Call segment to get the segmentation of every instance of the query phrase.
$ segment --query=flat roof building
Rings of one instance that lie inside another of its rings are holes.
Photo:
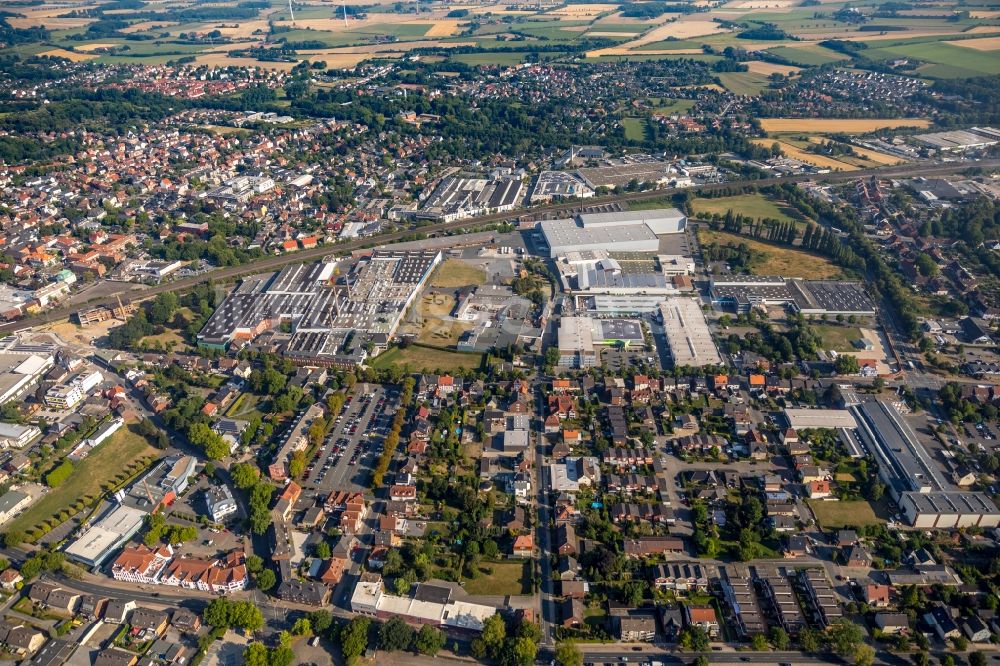
[[[857,419],[859,437],[876,458],[880,477],[890,490],[890,494],[898,501],[901,495],[906,492],[925,493],[949,489],[941,471],[930,458],[928,453],[893,405],[883,401],[869,401],[850,408]]]
[[[119,505],[110,510],[65,549],[66,555],[72,559],[91,567],[100,565],[110,554],[122,546],[139,531],[145,520],[146,512],[129,506]]]
[[[698,301],[692,298],[679,297],[668,299],[662,302],[659,309],[666,337],[675,366],[698,367],[721,364],[722,360],[711,334],[704,314]]]
[[[779,306],[788,307],[803,314],[814,314],[870,316],[875,314],[875,305],[860,283],[843,281],[814,281],[795,278],[789,279],[777,276],[726,276],[713,278],[710,287],[712,301],[724,307],[730,307],[739,312],[747,312],[753,307]]]
[[[997,527],[1000,523],[1000,511],[989,496],[981,492],[953,491],[943,491],[930,493],[908,492],[902,494],[899,503],[904,516],[913,527],[925,529],[931,528],[950,529],[975,526],[989,528]]]
[[[656,252],[660,249],[658,235],[681,233],[686,229],[687,216],[675,208],[644,211],[631,211],[596,213],[582,213],[571,219],[548,220],[538,223],[549,249],[550,257],[555,257],[575,252],[603,250],[613,252]]]
[[[821,409],[799,408],[786,408],[784,414],[790,428],[797,430],[813,428],[824,428],[828,429],[845,428],[857,428],[857,422],[851,412],[845,409]]]

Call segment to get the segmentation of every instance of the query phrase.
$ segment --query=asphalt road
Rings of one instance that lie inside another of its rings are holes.
[[[8,333],[66,318],[74,311],[86,307],[116,304],[119,297],[124,296],[132,301],[146,299],[167,291],[182,292],[208,281],[231,281],[241,277],[278,269],[288,264],[312,261],[334,253],[340,254],[397,241],[416,232],[432,235],[516,219],[525,215],[538,216],[581,207],[615,203],[625,203],[665,197],[684,191],[694,193],[715,191],[746,184],[762,187],[784,183],[811,181],[826,183],[842,182],[874,175],[882,177],[933,176],[951,174],[971,167],[992,168],[1000,166],[1000,160],[984,160],[978,162],[926,163],[824,174],[809,174],[702,185],[694,188],[664,189],[589,199],[584,202],[553,204],[451,222],[428,225],[415,230],[408,229],[276,256],[268,256],[241,266],[220,268],[195,276],[158,285],[137,287],[134,283],[114,283],[118,288],[105,290],[101,296],[70,308],[59,308],[41,314],[0,325],[0,332]]]

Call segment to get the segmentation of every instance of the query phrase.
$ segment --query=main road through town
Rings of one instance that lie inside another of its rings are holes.
[[[584,202],[568,202],[532,207],[514,211],[428,225],[415,229],[407,229],[275,256],[266,256],[239,266],[213,269],[199,275],[160,284],[142,286],[126,282],[106,283],[101,296],[75,305],[71,310],[115,304],[121,298],[132,301],[147,299],[163,292],[182,292],[208,281],[231,281],[241,277],[279,269],[288,264],[306,262],[327,256],[387,244],[421,232],[429,236],[500,222],[515,220],[523,216],[543,216],[575,208],[657,199],[686,191],[694,194],[719,190],[742,185],[767,186],[808,181],[834,183],[872,176],[887,178],[948,175],[973,167],[988,169],[1000,167],[1000,159],[983,161],[929,162],[825,174],[807,174],[751,180],[740,180],[708,184],[690,188],[660,189],[589,199]],[[63,307],[0,325],[0,332],[8,333],[63,319],[69,316],[71,309]]]

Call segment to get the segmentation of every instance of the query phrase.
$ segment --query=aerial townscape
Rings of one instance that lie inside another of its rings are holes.
[[[52,666],[684,666],[732,665],[977,666],[1000,662],[1000,4],[992,0],[5,0],[0,1],[0,663]]]

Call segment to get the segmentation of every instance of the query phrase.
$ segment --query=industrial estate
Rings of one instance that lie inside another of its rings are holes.
[[[1000,7],[981,0],[787,0],[318,3],[314,0],[8,0],[0,17],[0,660],[42,666],[421,666],[448,662],[494,666],[706,666],[713,663],[980,666],[1000,660],[1000,89]]]

